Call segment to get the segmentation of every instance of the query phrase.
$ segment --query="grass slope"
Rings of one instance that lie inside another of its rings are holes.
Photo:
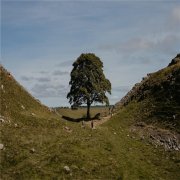
[[[143,141],[129,131],[129,126],[133,121],[133,117],[135,110],[129,106],[128,108],[123,110],[102,126],[94,130],[87,127],[81,129],[81,123],[68,122],[61,119],[55,114],[49,112],[47,108],[36,101],[13,79],[7,79],[8,75],[6,71],[1,74],[1,82],[4,86],[2,90],[6,91],[1,93],[1,100],[3,99],[0,113],[7,121],[0,123],[1,133],[0,143],[5,146],[0,152],[0,156],[1,166],[0,164],[1,179],[128,179],[179,179],[180,175],[179,172],[180,160],[178,152],[166,152],[161,148],[156,148],[144,140]],[[70,172],[64,171],[64,166],[70,167]],[[77,112],[78,115],[83,112]],[[69,132],[66,127],[70,128]],[[32,112],[36,114],[32,116]],[[20,106],[23,105],[25,109]]]
[[[177,63],[172,63],[167,67],[154,73],[152,73],[147,77],[142,80],[142,82],[135,85],[131,91],[115,106],[119,109],[119,107],[128,106],[132,101],[136,102],[135,106],[138,106],[137,111],[136,115],[133,117],[138,121],[143,121],[147,123],[152,123],[164,128],[170,129],[179,133],[180,133],[180,55],[176,55],[178,56],[171,61]]]
[[[23,114],[31,116],[34,115],[44,115],[44,117],[50,115],[51,115],[51,113],[47,107],[43,105],[37,100],[28,93],[13,77],[10,73],[1,66],[0,67],[0,96],[1,100],[0,107],[0,112],[2,116],[9,117],[9,118],[13,117],[13,118],[20,114]]]
[[[123,175],[122,174],[123,179],[180,179],[180,174],[179,170],[180,166],[180,153],[177,151],[173,151],[169,152],[164,150],[164,148],[157,147],[151,144],[148,139],[140,137],[137,133],[131,132],[130,128],[134,122],[134,118],[136,115],[138,108],[133,102],[127,106],[120,111],[109,121],[103,125],[103,128],[107,128],[106,130],[107,140],[110,140],[113,145],[115,153],[117,157],[118,162],[122,169]]]

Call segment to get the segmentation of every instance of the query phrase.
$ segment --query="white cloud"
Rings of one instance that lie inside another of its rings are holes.
[[[180,45],[180,35],[168,34],[165,35],[161,34],[160,37],[150,38],[142,37],[138,37],[130,39],[125,42],[122,42],[118,44],[110,44],[104,45],[97,47],[101,50],[110,51],[114,51],[117,53],[119,53],[125,56],[127,55],[131,55],[135,53],[145,52],[150,53],[166,53],[164,54],[170,53],[174,53],[178,52]]]
[[[144,1],[125,3],[127,2],[119,3],[115,2],[114,4],[109,0],[110,3],[92,2],[84,3],[64,2],[60,3],[61,0],[56,0],[52,2],[48,1],[41,3],[41,0],[22,4],[22,0],[2,4],[2,25],[6,25],[3,31],[4,38],[3,45],[5,48],[3,56],[5,65],[9,65],[8,69],[16,74],[25,86],[37,97],[41,97],[41,99],[52,98],[55,104],[66,102],[66,94],[68,91],[68,84],[70,76],[64,75],[71,71],[73,61],[83,52],[93,52],[102,59],[105,69],[105,73],[112,83],[112,89],[113,95],[109,97],[112,102],[118,101],[130,89],[127,87],[132,85],[139,81],[146,73],[162,68],[170,59],[178,53],[180,45],[180,6],[176,3],[161,3],[167,0],[156,3],[141,3]],[[128,85],[126,86],[118,86],[120,85]]]
[[[70,73],[66,71],[57,70],[53,72],[53,75],[57,76],[62,75],[66,75]]]
[[[172,16],[174,20],[176,23],[180,23],[180,6],[178,6],[174,8],[172,12]]]
[[[132,88],[129,86],[116,86],[118,87],[114,87],[113,90],[113,91],[120,92],[118,93],[122,92],[125,93],[123,92],[127,92]]]
[[[63,85],[50,83],[46,84],[48,83],[45,83],[41,84],[36,84],[31,88],[33,89],[31,89],[34,96],[39,98],[44,97],[48,98],[51,97],[66,97],[67,91],[67,87],[66,87]]]
[[[68,67],[72,66],[73,62],[74,61],[68,60],[70,61],[64,61],[60,63],[59,63],[55,66],[64,67]]]
[[[26,76],[22,75],[24,76],[21,76],[21,80],[26,81],[31,81],[35,78],[34,77],[30,77]]]
[[[51,81],[51,78],[47,77],[40,77],[35,79],[39,82],[47,82],[47,83]]]
[[[42,77],[28,76],[23,76],[25,75],[21,76],[21,80],[26,81],[32,81],[30,82],[34,81],[35,83],[35,81],[42,82],[47,82],[47,83],[51,81],[51,78],[49,77]]]

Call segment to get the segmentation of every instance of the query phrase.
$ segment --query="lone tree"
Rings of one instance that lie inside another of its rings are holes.
[[[69,100],[70,104],[72,104],[72,106],[79,106],[83,104],[87,104],[87,119],[90,119],[90,107],[93,102],[106,103],[104,104],[109,105],[109,101],[107,95],[106,97],[106,93],[107,91],[110,95],[111,93],[111,84],[109,80],[105,78],[105,76],[103,72],[103,64],[99,57],[92,53],[89,53],[85,54],[81,54],[73,64],[73,68],[71,72],[71,79],[69,83],[71,87],[70,88],[70,92],[66,95]]]

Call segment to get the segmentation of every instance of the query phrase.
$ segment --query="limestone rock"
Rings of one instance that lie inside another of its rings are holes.
[[[35,153],[35,149],[33,148],[31,149],[30,150],[31,153]]]
[[[171,62],[168,66],[176,65],[174,64],[180,63],[180,54],[179,54],[173,59],[172,60]]]
[[[70,173],[71,170],[70,170],[69,166],[64,166],[64,169],[66,173]]]
[[[0,116],[0,122],[4,123],[5,122],[4,118]]]
[[[22,104],[21,107],[24,111],[25,109],[25,108]]]
[[[2,144],[0,144],[0,150],[3,150],[4,149],[4,145]]]

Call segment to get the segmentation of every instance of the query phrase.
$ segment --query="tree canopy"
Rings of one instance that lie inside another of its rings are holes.
[[[99,57],[92,53],[89,53],[85,54],[81,54],[73,64],[73,68],[71,72],[71,79],[69,83],[70,87],[70,91],[67,95],[67,99],[68,98],[70,103],[74,106],[79,106],[83,104],[87,104],[87,118],[91,117],[90,116],[89,111],[90,107],[93,102],[106,103],[104,104],[109,105],[109,101],[107,95],[106,97],[106,93],[107,91],[110,95],[111,93],[111,85],[110,81],[106,78],[103,72],[103,64]]]

